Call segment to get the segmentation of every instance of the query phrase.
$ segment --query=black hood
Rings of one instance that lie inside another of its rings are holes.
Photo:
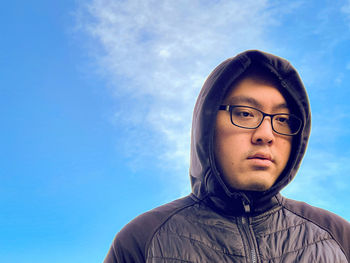
[[[193,115],[191,145],[191,160],[190,173],[192,188],[192,192],[198,199],[206,201],[216,208],[221,209],[228,213],[232,212],[236,212],[242,209],[242,200],[249,203],[254,212],[261,208],[265,204],[270,202],[275,195],[293,179],[299,167],[306,149],[310,132],[311,118],[309,103],[306,91],[300,78],[297,72],[289,62],[279,57],[263,52],[254,50],[241,53],[234,57],[226,60],[214,69],[205,82],[199,95],[196,103]],[[253,66],[267,70],[273,74],[280,85],[280,91],[287,99],[287,101],[293,105],[293,109],[303,121],[303,126],[301,131],[293,139],[292,151],[288,162],[284,170],[275,183],[271,188],[263,192],[233,190],[227,187],[221,177],[215,164],[214,149],[214,131],[217,113],[220,105],[228,91],[239,77],[250,67]]]

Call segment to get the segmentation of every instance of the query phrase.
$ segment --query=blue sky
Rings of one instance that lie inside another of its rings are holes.
[[[0,13],[0,26],[2,34],[0,45],[0,118],[1,122],[0,137],[0,262],[102,262],[114,236],[126,223],[137,215],[159,205],[185,195],[190,192],[188,172],[191,116],[196,97],[205,79],[212,69],[223,60],[247,49],[260,49],[287,58],[299,70],[309,94],[313,114],[312,133],[307,153],[297,177],[283,192],[286,196],[328,209],[350,220],[350,165],[349,134],[350,108],[349,104],[350,62],[350,1],[276,1],[256,0],[234,1],[173,1],[99,0],[77,1],[4,1]]]

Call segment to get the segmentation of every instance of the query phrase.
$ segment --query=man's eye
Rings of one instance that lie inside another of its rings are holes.
[[[283,116],[283,117],[281,116],[279,117],[277,117],[276,120],[277,122],[284,125],[288,125],[289,121],[289,118],[287,116]]]
[[[241,111],[240,116],[244,117],[248,117],[252,115],[248,112],[242,112]]]
[[[235,111],[234,114],[235,116],[243,118],[254,117],[254,114],[252,112],[246,111]]]

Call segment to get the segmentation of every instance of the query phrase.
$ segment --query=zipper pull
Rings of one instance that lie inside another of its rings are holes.
[[[244,198],[243,199],[243,206],[246,213],[250,213],[251,209],[250,210],[250,205],[249,201]]]

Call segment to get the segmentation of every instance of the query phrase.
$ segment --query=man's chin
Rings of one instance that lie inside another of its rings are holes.
[[[260,192],[265,191],[271,188],[274,182],[275,181],[269,180],[265,180],[262,178],[259,179],[261,180],[252,180],[252,181],[247,183],[244,185],[242,190],[252,191],[256,191]]]
[[[233,176],[230,178],[226,178],[226,183],[232,188],[237,191],[237,190],[250,191],[255,191],[262,192],[267,190],[270,189],[275,182],[277,180],[278,176],[274,176],[274,173],[269,170],[259,170],[261,171],[253,170],[255,171],[251,171],[243,173],[242,173],[238,176]]]
[[[245,190],[251,191],[255,191],[262,192],[267,190],[271,188],[271,186],[269,185],[259,184],[256,184],[252,185],[247,188],[250,188]]]

